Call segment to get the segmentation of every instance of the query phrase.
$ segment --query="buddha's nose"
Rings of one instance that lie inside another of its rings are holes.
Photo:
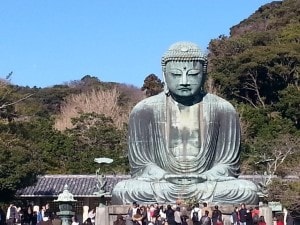
[[[189,83],[188,82],[188,78],[186,73],[183,73],[181,81],[181,85],[188,85]]]

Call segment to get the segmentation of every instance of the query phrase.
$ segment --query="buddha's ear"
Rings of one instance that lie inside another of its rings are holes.
[[[203,91],[205,86],[205,85],[207,81],[207,73],[206,74],[204,71],[202,80],[201,83],[202,81],[201,87]]]
[[[163,77],[164,87],[164,91],[167,96],[171,95],[170,94],[166,81],[165,72],[165,67],[163,67]]]
[[[166,81],[165,72],[164,68],[162,72],[163,76],[163,81],[165,84]]]
[[[205,85],[207,81],[208,77],[207,70],[207,61],[201,63],[203,73],[202,77],[201,86],[202,91],[204,91]]]

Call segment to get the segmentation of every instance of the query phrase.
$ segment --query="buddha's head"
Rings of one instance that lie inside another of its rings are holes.
[[[167,51],[162,58],[162,66],[166,88],[169,94],[176,99],[188,99],[192,98],[200,93],[203,87],[205,81],[207,70],[207,60],[206,56],[202,53],[200,49],[196,44],[189,42],[178,42],[170,46],[170,47]]]

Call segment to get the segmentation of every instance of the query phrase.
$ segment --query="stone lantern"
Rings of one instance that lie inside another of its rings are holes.
[[[68,185],[66,184],[62,193],[58,195],[58,199],[53,201],[59,203],[59,210],[60,210],[57,214],[61,220],[62,221],[62,225],[70,225],[72,222],[72,218],[75,214],[76,213],[72,211],[72,203],[78,201],[73,199],[73,194],[68,191]]]

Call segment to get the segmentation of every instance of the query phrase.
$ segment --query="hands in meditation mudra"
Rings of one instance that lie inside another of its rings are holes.
[[[215,95],[206,93],[203,89],[207,71],[207,58],[194,43],[187,42],[179,42],[172,45],[162,58],[162,67],[165,84],[165,91],[157,95],[144,99],[135,106],[130,115],[128,141],[129,145],[128,154],[132,175],[131,179],[119,182],[115,187],[112,193],[112,204],[126,204],[135,201],[143,203],[151,202],[168,203],[174,203],[178,199],[194,198],[200,201],[223,203],[237,203],[256,204],[258,199],[256,185],[250,181],[237,179],[239,172],[240,146],[240,128],[239,119],[233,106],[227,101]]]

